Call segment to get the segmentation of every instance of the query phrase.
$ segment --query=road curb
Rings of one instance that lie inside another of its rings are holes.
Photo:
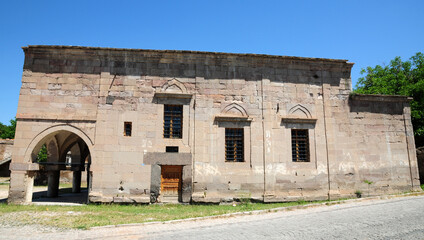
[[[169,224],[185,222],[205,220],[209,219],[226,218],[245,215],[255,215],[268,213],[273,212],[291,211],[293,210],[304,209],[323,206],[330,206],[349,203],[360,202],[364,202],[376,200],[387,200],[396,198],[407,197],[420,196],[424,196],[424,191],[414,192],[400,194],[376,196],[361,198],[340,200],[336,200],[327,202],[319,203],[315,203],[285,207],[281,207],[262,210],[257,210],[231,213],[219,215],[200,217],[180,219],[165,221],[159,221],[140,223],[122,224],[101,226],[95,227],[91,227],[92,230],[97,229],[111,228],[124,227],[131,227],[151,225],[160,224]]]

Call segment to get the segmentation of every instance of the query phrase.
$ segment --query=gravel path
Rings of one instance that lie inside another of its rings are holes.
[[[395,198],[386,200],[369,200],[361,202],[353,202],[337,205],[316,207],[291,211],[285,211],[254,215],[244,215],[240,216],[192,221],[184,221],[164,224],[160,223],[140,225],[141,224],[115,227],[102,227],[85,231],[81,230],[61,230],[37,226],[0,226],[0,239],[116,239],[239,239],[424,239],[424,196]]]

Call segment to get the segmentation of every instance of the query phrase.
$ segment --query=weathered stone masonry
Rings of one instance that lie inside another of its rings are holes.
[[[182,51],[168,51],[56,46],[24,46],[25,59],[17,117],[17,126],[11,171],[10,202],[31,202],[33,174],[41,167],[35,161],[35,155],[43,144],[48,144],[50,162],[63,162],[65,153],[73,147],[72,153],[78,152],[80,166],[76,166],[75,171],[88,170],[90,182],[89,200],[93,202],[147,202],[164,201],[161,190],[161,172],[167,165],[182,166],[180,201],[211,202],[231,201],[238,198],[248,198],[266,202],[351,197],[357,189],[372,195],[399,192],[419,189],[419,181],[408,97],[351,95],[350,71],[353,64],[343,60],[279,56]],[[164,138],[164,105],[182,105],[182,139]],[[226,129],[243,129],[243,162],[226,162]],[[308,135],[308,162],[293,162],[292,129],[304,129]],[[132,124],[132,136],[125,136],[125,122]],[[165,152],[167,146],[178,147],[178,153]],[[60,168],[51,169],[53,176]]]

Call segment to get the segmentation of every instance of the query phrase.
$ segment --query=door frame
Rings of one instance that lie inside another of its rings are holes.
[[[150,191],[151,203],[157,202],[157,198],[159,194],[161,186],[161,166],[166,165],[182,165],[182,186],[181,193],[182,197],[181,202],[186,203],[191,203],[193,182],[192,175],[192,153],[169,153],[163,152],[159,153],[157,152],[149,153],[149,152],[144,155],[143,160],[144,164],[151,165],[151,174]]]

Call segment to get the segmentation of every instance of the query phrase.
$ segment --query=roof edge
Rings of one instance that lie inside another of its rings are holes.
[[[120,51],[139,52],[146,52],[169,53],[179,53],[202,54],[209,54],[233,56],[246,57],[261,57],[270,58],[291,59],[296,60],[317,61],[334,62],[347,64],[352,65],[354,64],[345,59],[316,58],[308,57],[285,56],[281,55],[256,54],[252,53],[237,53],[215,52],[200,51],[182,50],[165,50],[143,49],[121,48],[98,47],[76,46],[54,45],[30,45],[22,47],[25,53],[29,48],[36,48],[59,49],[71,49],[94,50]]]
[[[364,94],[352,93],[351,92],[350,97],[352,100],[365,101],[371,101],[390,102],[410,102],[414,99],[412,97],[397,95],[392,95],[372,94]]]

